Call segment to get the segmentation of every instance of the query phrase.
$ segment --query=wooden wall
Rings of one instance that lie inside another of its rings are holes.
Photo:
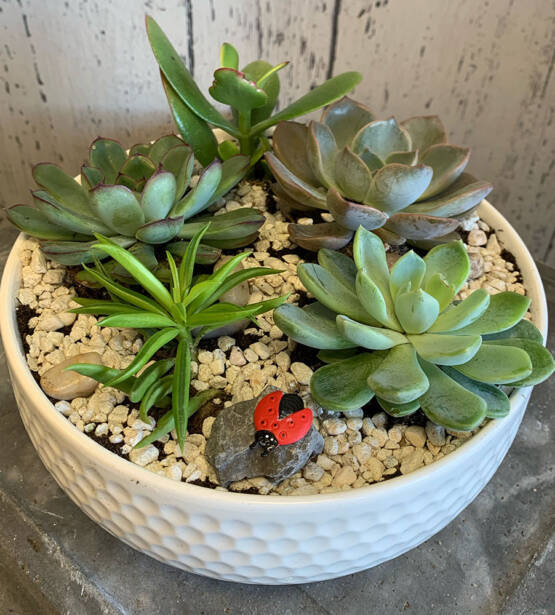
[[[171,125],[157,70],[144,33],[144,13],[153,14],[173,41],[204,90],[218,61],[219,44],[226,39],[237,46],[245,63],[260,56],[272,61],[292,60],[290,67],[282,71],[283,104],[328,76],[349,69],[361,70],[365,77],[355,94],[383,116],[396,115],[401,119],[414,114],[441,114],[454,142],[473,147],[470,171],[495,183],[491,200],[513,222],[537,258],[555,265],[553,157],[555,92],[553,82],[553,2],[547,0],[151,0],[0,0],[0,206],[27,200],[31,164],[45,160],[60,162],[68,171],[76,172],[90,141],[97,135],[118,137],[127,145],[170,131]]]

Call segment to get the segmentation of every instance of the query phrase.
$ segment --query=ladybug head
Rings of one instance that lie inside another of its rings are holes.
[[[255,446],[260,445],[263,450],[262,456],[267,456],[272,450],[278,446],[278,441],[274,434],[270,431],[266,430],[258,430],[255,434],[255,440],[250,446],[251,449],[257,447]]]

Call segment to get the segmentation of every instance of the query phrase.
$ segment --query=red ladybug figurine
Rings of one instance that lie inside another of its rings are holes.
[[[263,449],[262,456],[266,456],[277,446],[291,444],[300,440],[307,434],[312,424],[313,414],[311,409],[305,408],[301,397],[295,394],[285,394],[280,391],[274,391],[261,399],[258,403],[254,412],[255,439],[249,448],[254,448],[259,444]]]

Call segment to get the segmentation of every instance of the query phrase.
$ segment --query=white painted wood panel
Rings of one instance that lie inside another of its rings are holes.
[[[291,60],[291,65],[282,71],[282,106],[331,74],[352,68],[363,71],[365,79],[356,94],[380,114],[404,117],[420,113],[439,113],[446,123],[453,141],[473,147],[470,171],[494,182],[493,202],[513,221],[537,257],[555,265],[554,231],[553,124],[555,94],[552,77],[554,5],[549,1],[481,0],[296,0],[87,0],[0,0],[0,205],[26,201],[32,163],[52,159],[74,173],[86,155],[86,146],[99,134],[121,139],[126,145],[159,135],[172,129],[155,62],[144,33],[144,13],[152,14],[166,31],[205,90],[210,85],[221,42],[228,40],[237,45],[244,63],[260,56],[270,61]]]

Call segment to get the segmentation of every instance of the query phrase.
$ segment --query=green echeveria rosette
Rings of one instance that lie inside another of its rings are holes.
[[[461,241],[455,241],[435,247],[423,259],[411,251],[402,256],[389,272],[383,244],[378,236],[360,227],[356,233],[353,248],[354,260],[336,251],[320,249],[317,264],[303,264],[298,267],[299,278],[318,301],[302,308],[289,304],[281,305],[274,313],[275,323],[292,339],[323,351],[318,356],[329,364],[317,370],[311,380],[312,397],[325,408],[344,411],[362,407],[375,396],[384,410],[393,416],[408,416],[420,408],[434,423],[456,430],[473,430],[485,419],[506,416],[510,408],[509,399],[499,385],[518,387],[534,385],[548,378],[554,370],[554,361],[535,326],[524,318],[530,303],[528,297],[506,291],[492,296],[482,289],[475,290],[462,301],[452,301],[469,275],[469,258]]]
[[[315,208],[332,214],[335,221],[311,225],[290,224],[290,236],[298,245],[311,250],[322,248],[338,249],[348,244],[359,225],[374,231],[384,240],[396,245],[407,240],[414,242],[442,242],[452,239],[462,216],[470,213],[493,188],[489,182],[479,181],[464,171],[469,159],[469,149],[447,143],[446,130],[437,116],[414,117],[399,123],[394,119],[376,120],[374,114],[364,105],[345,97],[327,108],[319,122],[313,121],[307,126],[296,122],[281,122],[273,134],[273,153],[266,154],[266,159],[278,183],[277,193],[281,208],[286,212],[292,209],[309,210]]]
[[[195,186],[191,185],[194,163],[193,150],[176,135],[166,135],[151,144],[134,145],[127,153],[115,140],[98,138],[91,144],[88,162],[81,167],[80,183],[51,162],[38,164],[33,169],[33,176],[40,189],[32,192],[33,206],[16,205],[8,209],[8,217],[13,224],[26,233],[41,240],[42,248],[46,256],[65,265],[89,263],[105,255],[95,248],[95,233],[103,234],[122,247],[131,249],[134,255],[151,270],[157,266],[154,245],[166,244],[171,253],[182,256],[191,237],[209,220],[213,221],[196,256],[200,263],[214,263],[219,257],[221,248],[234,248],[246,245],[255,239],[265,217],[255,209],[245,208],[213,217],[199,215],[238,183],[248,170],[248,157],[237,155],[223,162],[215,161],[203,169]]]

